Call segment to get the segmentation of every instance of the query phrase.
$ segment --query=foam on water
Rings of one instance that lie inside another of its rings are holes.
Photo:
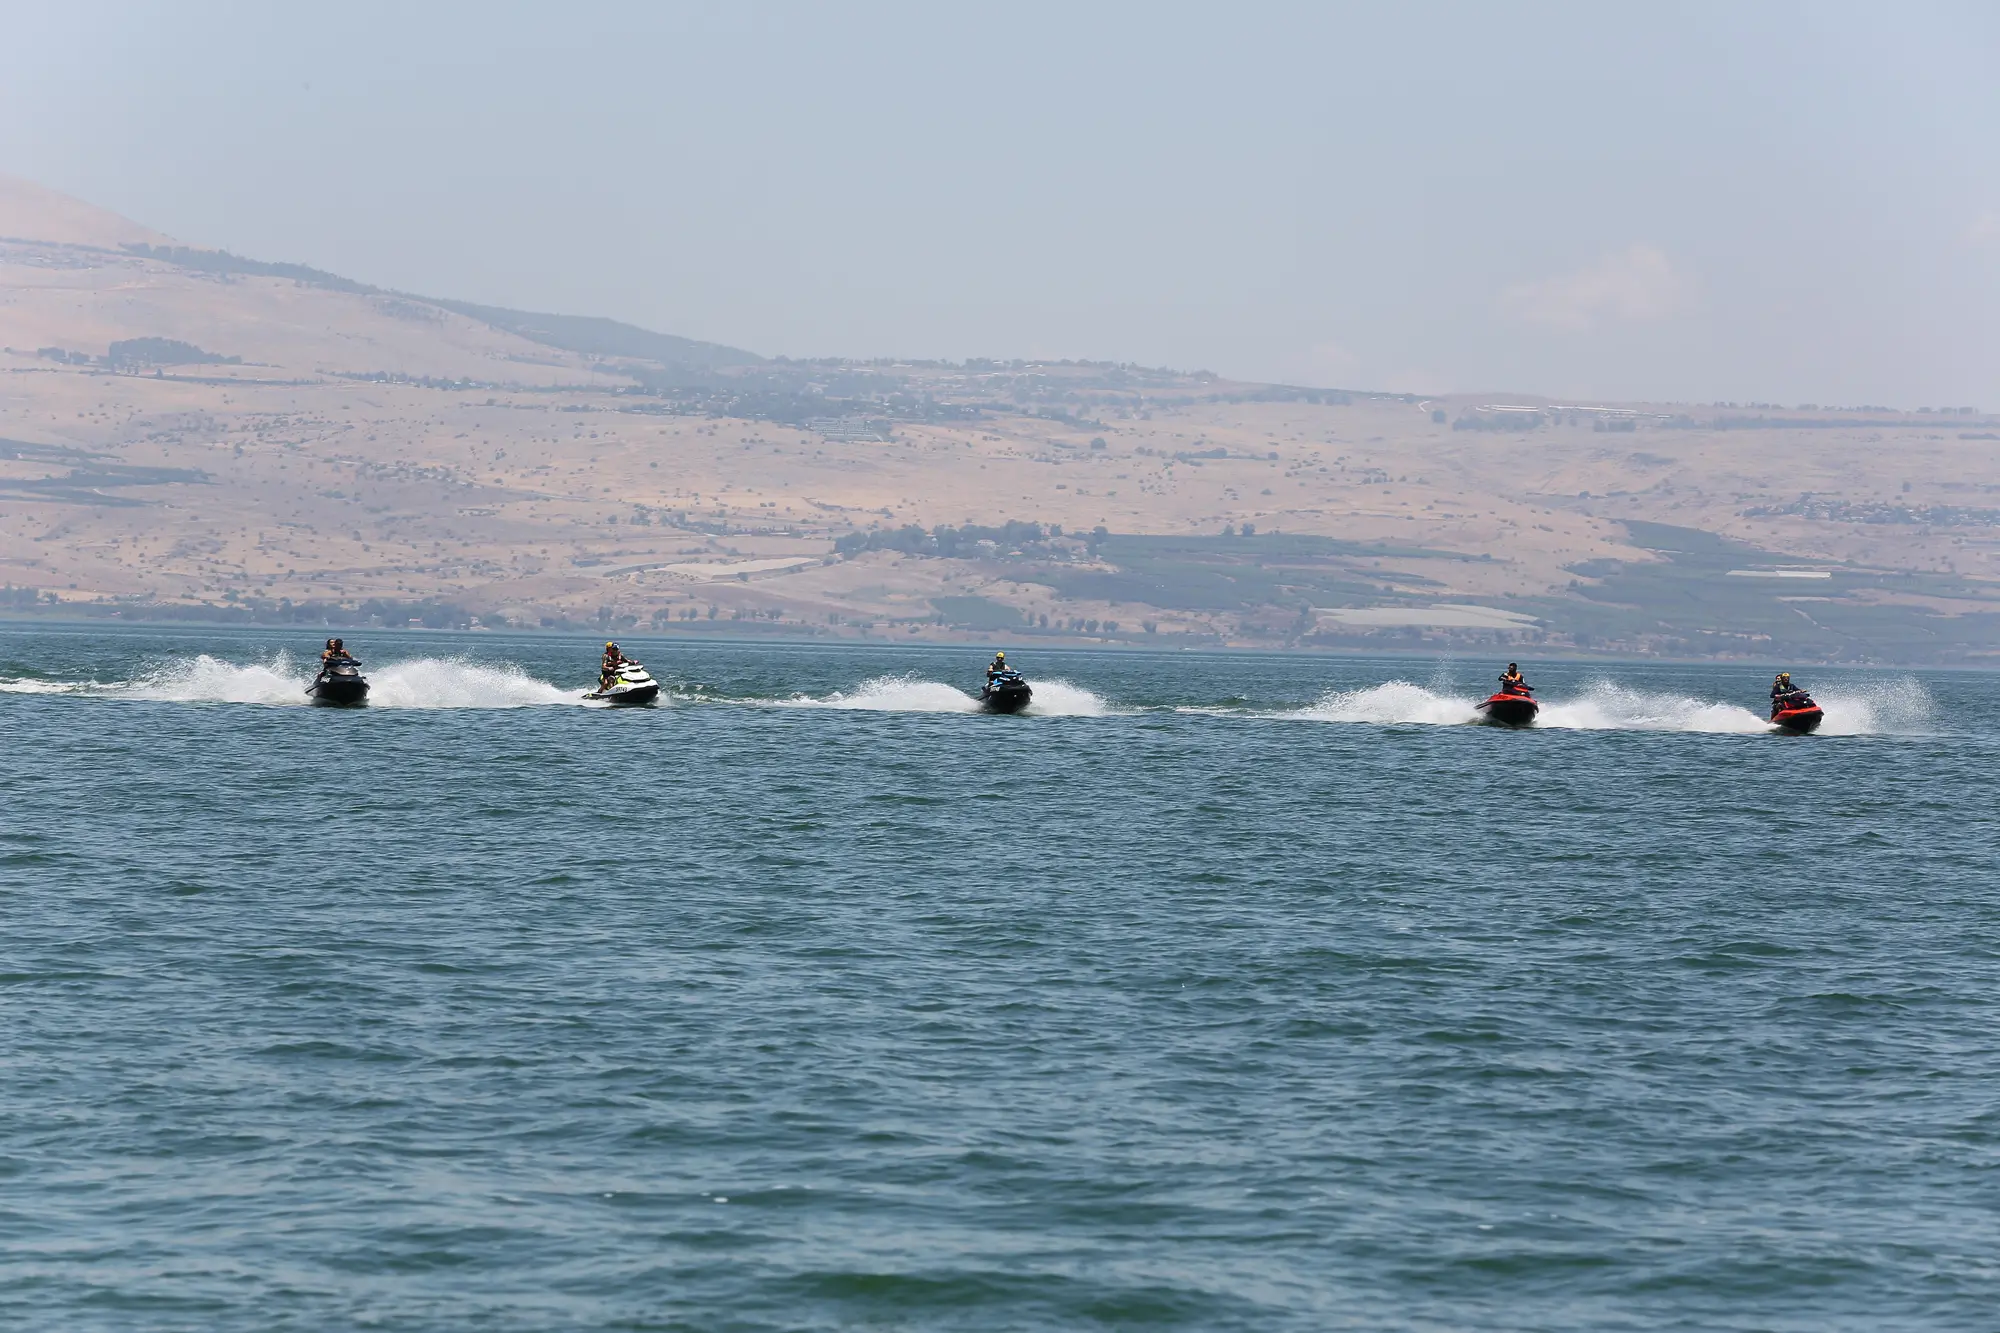
[[[1025,712],[1031,716],[1102,717],[1113,711],[1103,697],[1082,687],[1058,679],[1031,681],[1032,699]]]
[[[1771,730],[1765,716],[1740,705],[1705,701],[1682,695],[1634,690],[1601,680],[1591,682],[1580,696],[1559,700],[1543,699],[1536,725],[1546,728],[1584,730],[1642,730],[1721,734],[1751,734]]]
[[[1300,720],[1349,723],[1450,725],[1468,723],[1479,719],[1471,701],[1454,698],[1407,681],[1397,680],[1361,689],[1329,691],[1312,705],[1286,715]]]
[[[945,713],[975,711],[978,707],[977,700],[952,686],[907,675],[872,677],[850,691],[836,692],[822,699],[801,696],[787,702],[797,705],[872,711]]]
[[[1933,728],[1937,703],[1923,684],[1912,676],[1812,690],[1813,695],[1826,714],[1819,733],[1825,735],[1894,734],[1920,734]]]
[[[424,658],[389,665],[370,673],[370,706],[397,708],[518,708],[582,703],[583,689],[567,691],[531,676],[516,667],[483,666],[459,659]]]
[[[196,703],[220,703],[304,706],[308,701],[303,691],[310,680],[289,655],[281,652],[265,663],[239,665],[203,653],[192,659],[175,660],[152,669],[132,681],[104,688],[107,694],[152,701]]]
[[[92,682],[58,681],[34,678],[0,678],[0,693],[8,693],[34,695],[39,694],[71,694],[88,692],[101,687]]]
[[[205,654],[164,663],[129,681],[110,683],[25,680],[0,682],[9,692],[81,694],[159,702],[307,706],[311,702],[305,691],[314,673],[284,652],[262,663],[239,664]],[[493,667],[455,658],[422,658],[364,669],[371,685],[368,706],[382,708],[510,708],[582,703],[582,690],[566,691],[510,666]]]
[[[976,696],[951,685],[908,674],[870,678],[848,691],[836,692],[824,697],[800,696],[784,701],[787,705],[889,712],[970,713],[981,709]],[[1060,679],[1031,681],[1033,696],[1025,714],[1043,716],[1099,717],[1113,711],[1101,695]]]

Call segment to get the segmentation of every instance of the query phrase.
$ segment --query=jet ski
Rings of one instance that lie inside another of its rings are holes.
[[[313,704],[335,706],[351,706],[365,703],[369,690],[368,682],[361,674],[359,661],[350,657],[340,657],[324,661],[314,681],[306,687],[306,693]]]
[[[1774,698],[1770,723],[1780,731],[1793,734],[1810,734],[1818,728],[1823,720],[1823,711],[1806,691],[1797,690]]]
[[[633,706],[653,703],[660,691],[660,686],[641,664],[628,660],[620,665],[610,685],[584,695],[587,700],[604,702],[613,706]]]
[[[980,693],[980,704],[987,711],[997,713],[1016,713],[1024,709],[1031,701],[1032,691],[1027,681],[1018,671],[1007,670],[992,675]]]
[[[1502,690],[1475,706],[1487,723],[1519,728],[1532,724],[1538,715],[1539,705],[1529,693]]]

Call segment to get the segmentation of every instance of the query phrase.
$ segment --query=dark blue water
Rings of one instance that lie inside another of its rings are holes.
[[[244,634],[0,631],[0,1326],[184,1330],[486,1329],[1976,1329],[2000,1320],[2000,839],[1991,780],[2000,751],[2000,680],[1988,675],[1813,674],[1834,735],[1773,737],[1756,720],[1769,669],[1529,665],[1551,725],[1522,733],[1456,724],[1497,664],[1018,651],[1049,715],[999,719],[959,711],[980,651],[632,644],[679,697],[642,713],[579,707],[597,645],[537,639],[357,635],[382,706],[350,712],[295,707],[310,642]]]

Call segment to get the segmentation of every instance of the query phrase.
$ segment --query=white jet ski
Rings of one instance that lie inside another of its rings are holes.
[[[613,681],[608,687],[590,692],[584,696],[587,700],[604,702],[614,706],[629,706],[651,704],[660,693],[660,686],[641,664],[628,660],[621,664]]]

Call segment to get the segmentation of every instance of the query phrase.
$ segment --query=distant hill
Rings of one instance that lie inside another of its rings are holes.
[[[0,176],[0,238],[111,248],[129,244],[168,243],[169,238],[114,213],[20,178]]]
[[[274,277],[341,292],[389,297],[419,302],[470,318],[536,343],[589,356],[630,358],[668,365],[711,367],[760,364],[766,359],[748,351],[654,331],[606,318],[519,311],[378,288],[302,264],[253,260],[224,251],[125,242],[121,250],[208,274]]]
[[[225,251],[186,246],[110,212],[23,180],[0,176],[0,238],[117,251],[208,276],[274,278],[339,293],[421,303],[471,319],[530,342],[590,357],[614,357],[656,363],[663,366],[707,368],[761,364],[765,359],[749,351],[658,332],[606,318],[523,311],[399,292],[366,284],[304,264],[258,260]]]
[[[662,363],[711,367],[761,364],[766,358],[744,350],[653,331],[607,318],[528,312],[443,299],[411,296],[407,299],[420,300],[542,344],[587,355],[630,358]]]

